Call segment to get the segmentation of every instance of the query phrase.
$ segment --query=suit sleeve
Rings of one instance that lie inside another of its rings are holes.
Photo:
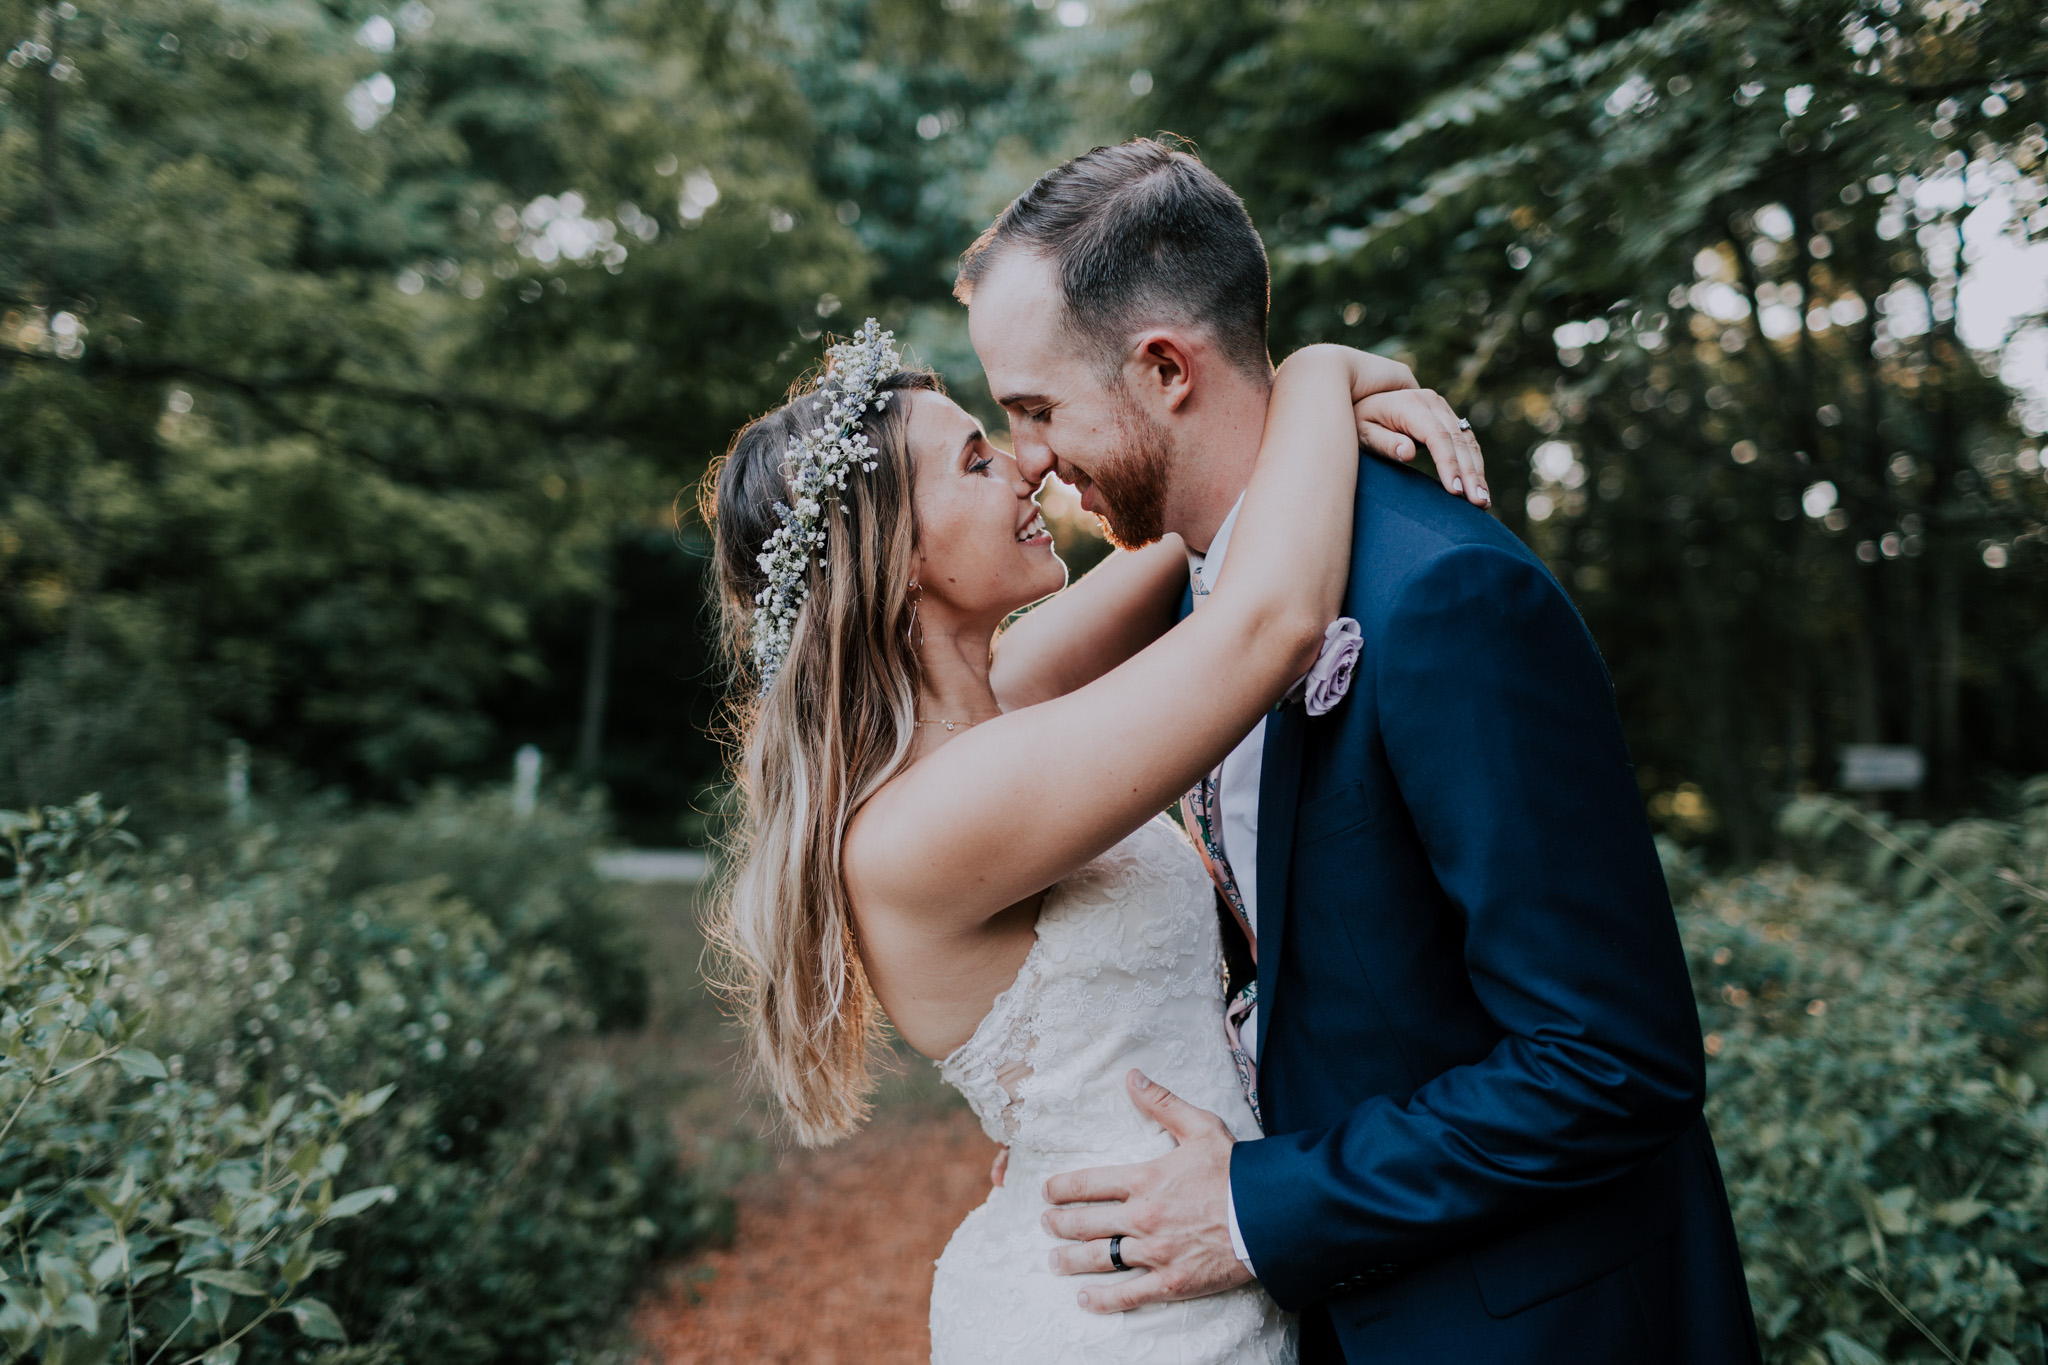
[[[1291,1310],[1328,1297],[1353,1275],[1424,1261],[1637,1167],[1696,1122],[1705,1078],[1699,1029],[1682,950],[1603,666],[1580,618],[1553,580],[1532,563],[1492,546],[1457,545],[1422,563],[1392,592],[1372,659],[1384,753],[1420,843],[1462,933],[1465,964],[1476,997],[1503,1034],[1485,1058],[1434,1077],[1399,1104],[1387,1096],[1365,1101],[1334,1126],[1238,1144],[1230,1179],[1248,1248],[1269,1293]]]

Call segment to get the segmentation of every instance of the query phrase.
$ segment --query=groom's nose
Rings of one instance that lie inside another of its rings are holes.
[[[1014,456],[1020,472],[1035,487],[1043,482],[1046,476],[1054,470],[1056,459],[1047,445],[1041,441],[1031,440],[1013,426],[1012,433]]]

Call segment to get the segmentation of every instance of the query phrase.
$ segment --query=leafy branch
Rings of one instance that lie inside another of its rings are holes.
[[[0,812],[0,829],[13,853],[12,910],[0,924],[0,997],[29,1002],[0,1016],[0,1057],[34,1057],[32,1065],[0,1071],[0,1090],[12,1103],[0,1141],[16,1190],[0,1215],[22,1270],[17,1278],[0,1271],[0,1339],[17,1356],[38,1345],[52,1358],[106,1349],[118,1323],[132,1365],[138,1341],[157,1338],[147,1360],[228,1365],[251,1333],[284,1314],[314,1341],[344,1341],[344,1328],[327,1304],[301,1293],[312,1274],[340,1258],[318,1244],[323,1230],[395,1198],[392,1186],[377,1186],[337,1196],[333,1185],[348,1156],[339,1134],[384,1105],[394,1087],[340,1097],[314,1083],[266,1104],[258,1117],[178,1078],[153,1054],[130,1043],[137,1023],[114,1010],[112,970],[141,948],[123,928],[94,922],[93,904],[104,875],[93,851],[120,821],[89,802],[33,813]],[[107,1140],[80,1142],[75,1115],[83,1108],[112,1116]],[[182,1294],[190,1301],[181,1317],[171,1307]]]

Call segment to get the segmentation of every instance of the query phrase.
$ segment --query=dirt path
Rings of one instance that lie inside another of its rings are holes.
[[[957,1223],[986,1196],[992,1146],[966,1112],[885,1116],[849,1142],[818,1153],[786,1153],[772,1169],[747,1177],[738,1191],[738,1233],[730,1250],[714,1251],[669,1276],[660,1293],[644,1301],[634,1320],[635,1333],[663,1365],[911,1365],[929,1360],[927,1321],[932,1265]]]
[[[905,1055],[885,1071],[874,1121],[855,1138],[819,1152],[793,1151],[767,1137],[762,1109],[741,1096],[735,1081],[736,1039],[701,984],[701,945],[687,891],[650,887],[638,897],[655,962],[654,1015],[646,1032],[607,1044],[609,1059],[638,1078],[637,1089],[667,1105],[680,1137],[704,1159],[747,1169],[735,1190],[738,1230],[730,1248],[709,1250],[668,1269],[632,1312],[633,1346],[659,1365],[921,1365],[929,1359],[927,1316],[933,1262],[962,1218],[986,1197],[993,1146],[928,1062]]]

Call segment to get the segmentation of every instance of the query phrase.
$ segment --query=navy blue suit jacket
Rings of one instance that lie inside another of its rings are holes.
[[[1237,1145],[1230,1174],[1240,1224],[1259,1279],[1282,1306],[1302,1312],[1305,1362],[1749,1362],[1760,1358],[1718,1163],[1702,1119],[1703,1047],[1680,940],[1602,662],[1574,607],[1538,559],[1495,520],[1411,471],[1362,459],[1346,614],[1360,622],[1364,649],[1350,693],[1329,715],[1310,719],[1297,704],[1269,716],[1260,799],[1258,877],[1259,1072],[1266,1138]]]

